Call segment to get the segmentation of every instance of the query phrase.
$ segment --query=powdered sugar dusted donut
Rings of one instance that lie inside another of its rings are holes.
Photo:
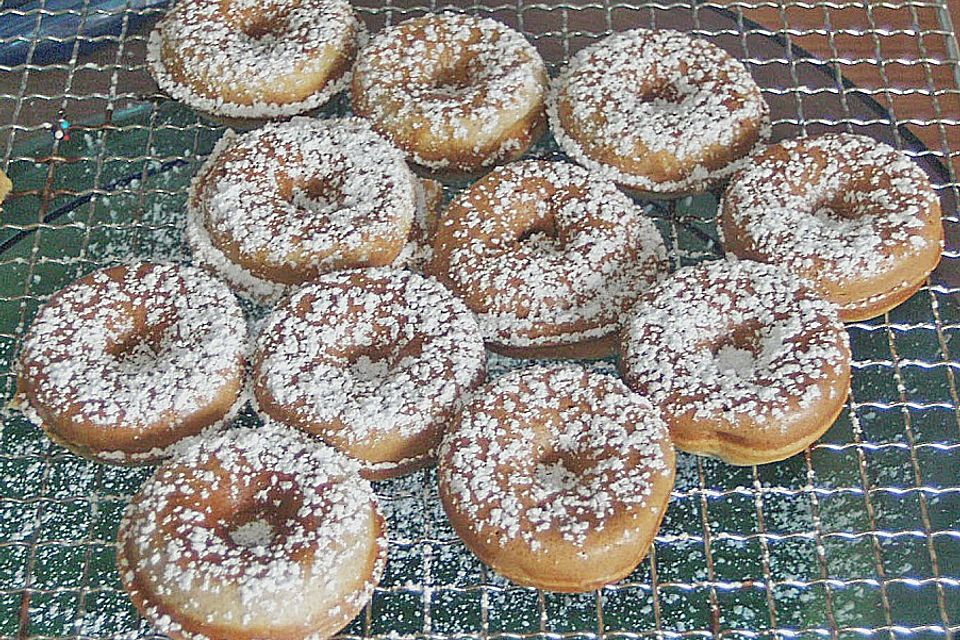
[[[278,421],[320,436],[329,444],[361,461],[366,477],[379,478],[398,475],[430,463],[443,432],[464,396],[484,380],[486,357],[478,326],[471,313],[442,284],[410,272],[391,269],[373,269],[329,274],[308,285],[281,303],[269,318],[261,334],[254,358],[254,393],[261,412]]]
[[[301,114],[321,106],[349,84],[350,72],[364,29],[347,0],[179,0],[151,33],[147,51],[147,65],[161,89],[189,106],[216,116],[260,119]]]
[[[850,351],[847,337],[834,305],[822,299],[783,268],[749,261],[716,261],[682,269],[646,293],[637,304],[623,330],[620,367],[629,387],[649,397],[662,409],[676,447],[694,453],[716,456],[734,465],[765,464],[792,456],[820,437],[833,423],[844,404],[850,384]]]
[[[194,181],[190,192],[187,237],[196,261],[213,270],[246,295],[266,301],[277,299],[293,287],[329,271],[390,264],[399,255],[407,241],[419,200],[417,178],[410,172],[400,152],[357,119],[321,120],[298,118],[287,123],[272,123],[242,136],[225,136]]]
[[[78,280],[52,296],[40,310],[25,338],[19,358],[18,403],[31,420],[41,425],[51,438],[79,454],[99,461],[125,464],[150,463],[169,455],[171,448],[184,438],[221,425],[234,415],[245,400],[244,374],[247,345],[246,324],[236,300],[226,287],[200,270],[175,264],[140,263],[100,270]]]
[[[497,163],[519,157],[539,136],[545,127],[544,99],[548,77],[539,53],[521,34],[494,20],[449,13],[411,19],[378,34],[359,56],[352,81],[353,112],[373,119],[374,127],[406,152],[414,162],[440,173],[471,174]]]
[[[431,272],[447,283],[479,317],[485,340],[494,351],[520,357],[601,357],[614,351],[621,313],[667,270],[664,245],[654,223],[612,183],[594,178],[587,170],[572,164],[527,160],[495,169],[456,198],[442,216],[435,241]]]
[[[148,479],[129,504],[119,527],[117,561],[122,582],[140,613],[160,631],[177,640],[323,639],[332,635],[349,622],[368,601],[384,570],[387,546],[384,520],[370,485],[357,474],[357,465],[332,449],[296,431],[269,424],[262,428],[238,428],[195,442]]]
[[[769,110],[756,83],[743,65],[714,44],[674,31],[637,29],[614,34],[578,52],[555,81],[548,102],[551,126],[558,144],[575,161],[629,189],[644,193],[667,196],[704,191],[731,174],[749,153],[769,136]]]
[[[646,555],[665,512],[673,485],[675,460],[666,427],[656,409],[614,377],[570,365],[516,369],[480,389],[444,439],[440,457],[439,485],[441,500],[455,530],[480,559],[517,583],[558,591],[588,591],[626,577]]]
[[[760,153],[730,182],[721,205],[720,225],[726,249],[741,257],[779,264],[811,282],[821,295],[840,306],[840,318],[847,322],[874,317],[900,304],[916,291],[939,262],[943,244],[940,204],[924,172],[900,152],[871,138],[848,134],[828,134],[785,141]]]

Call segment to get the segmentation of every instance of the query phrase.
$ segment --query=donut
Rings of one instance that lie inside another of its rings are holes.
[[[162,466],[145,482],[127,506],[118,531],[117,562],[122,584],[142,616],[160,632],[176,640],[320,640],[330,637],[355,617],[368,601],[384,570],[387,550],[385,524],[371,486],[358,475],[356,463],[301,433],[274,425],[238,428],[196,441]]]
[[[719,224],[725,249],[738,257],[781,265],[808,281],[822,296],[840,306],[840,318],[846,322],[868,319],[886,312],[912,296],[939,263],[944,241],[940,204],[924,171],[891,146],[863,136],[840,133],[784,141],[761,152],[729,183],[720,206]]]
[[[611,182],[596,179],[589,170],[567,163],[525,160],[494,169],[453,200],[438,225],[430,271],[448,285],[477,315],[489,349],[511,357],[582,358],[607,356],[616,349],[620,317],[636,298],[667,270],[665,246],[653,222]]]
[[[621,579],[633,571],[647,553],[666,510],[674,482],[675,460],[667,429],[657,410],[645,399],[633,393],[616,377],[567,364],[517,369],[498,378],[477,392],[442,442],[438,477],[441,502],[455,531],[477,556],[499,573],[521,585],[566,592],[590,591]]]
[[[770,133],[769,109],[758,86],[744,66],[716,45],[675,31],[637,29],[613,34],[575,54],[551,87],[547,108],[555,140],[570,159],[638,194],[667,197],[706,191],[731,174]]]
[[[11,181],[7,175],[0,169],[0,205],[4,201],[7,195],[12,191],[13,185]]]
[[[197,268],[170,263],[142,263],[99,269],[55,293],[39,311],[23,341],[19,357],[16,405],[54,440],[79,455],[102,462],[121,464],[151,464],[169,455],[180,440],[222,426],[236,414],[246,400],[244,380],[247,351],[247,327],[239,306],[227,287]]]
[[[626,384],[661,408],[676,448],[692,453],[717,457],[733,465],[763,464],[788,458],[814,442],[831,426],[843,408],[850,386],[851,370],[848,338],[835,307],[783,268],[755,262],[719,260],[684,268],[643,295],[623,325],[620,366]]]
[[[544,100],[549,83],[546,68],[537,50],[519,33],[494,20],[448,13],[410,19],[379,33],[361,52],[354,69],[351,92],[354,113],[372,119],[374,128],[398,146],[419,166],[442,175],[468,175],[482,172],[486,167],[520,157],[539,137],[546,127]]]
[[[225,135],[196,177],[189,196],[186,235],[196,261],[230,283],[241,295],[262,301],[275,301],[299,285],[330,271],[391,264],[405,248],[421,196],[417,180],[398,151],[358,119],[321,120],[297,118],[287,123],[272,123],[241,136]]]
[[[260,413],[272,419],[315,435],[361,463],[365,477],[379,479],[400,475],[432,463],[443,432],[465,396],[484,381],[486,357],[478,325],[469,310],[438,282],[409,271],[383,268],[327,274],[281,302],[266,321],[253,356],[253,394]]]
[[[258,120],[302,114],[321,106],[350,83],[350,70],[366,31],[347,0],[179,0],[157,25],[149,37],[146,56],[147,66],[161,90],[194,109],[222,118]]]

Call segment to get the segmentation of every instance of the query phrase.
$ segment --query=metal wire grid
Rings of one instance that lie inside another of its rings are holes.
[[[411,636],[430,637],[578,638],[611,637],[954,637],[960,629],[960,422],[957,368],[950,341],[960,330],[955,243],[951,243],[938,276],[912,300],[883,319],[850,326],[856,353],[854,390],[845,414],[822,442],[787,463],[739,470],[705,459],[682,455],[678,483],[666,522],[649,557],[633,576],[615,587],[576,598],[518,588],[489,572],[460,546],[438,506],[431,472],[380,486],[393,529],[389,573],[366,611],[343,634],[350,638]],[[36,37],[25,64],[0,68],[0,144],[4,168],[16,178],[29,173],[6,206],[29,213],[3,219],[3,234],[21,234],[19,249],[0,254],[0,313],[4,395],[10,397],[15,383],[9,369],[18,341],[41,300],[60,284],[115,257],[97,250],[100,233],[123,232],[131,255],[152,255],[154,236],[170,231],[170,221],[150,213],[155,203],[182,199],[182,185],[151,180],[162,169],[197,162],[221,131],[197,117],[178,122],[165,118],[163,97],[153,94],[141,65],[146,31],[129,29],[132,18],[155,16],[160,10],[124,8],[120,35],[84,38],[84,24],[94,10],[88,2],[76,11],[81,23],[68,63],[35,63]],[[779,81],[763,83],[781,136],[831,127],[855,131],[873,128],[919,160],[941,160],[948,170],[937,183],[946,206],[948,238],[956,231],[958,184],[953,170],[959,121],[951,104],[960,94],[956,40],[945,5],[933,2],[867,4],[775,2],[718,4],[589,2],[553,4],[520,2],[468,8],[512,23],[530,36],[553,65],[612,29],[669,25],[681,14],[687,29],[726,43],[760,75],[768,68]],[[65,454],[11,413],[0,433],[0,638],[139,637],[150,633],[129,610],[112,571],[112,542],[117,514],[145,474],[94,465]],[[677,265],[710,254],[710,221],[688,202],[654,206]],[[26,140],[43,136],[54,113],[79,111],[89,102],[102,116],[73,130],[96,140],[79,153],[51,137],[28,149]],[[357,7],[375,28],[436,6],[390,3]],[[877,69],[879,86],[852,87],[841,81],[846,70],[865,64]],[[916,37],[916,55],[898,59],[884,55],[885,43],[899,36]],[[896,118],[901,97],[929,100],[932,116]],[[812,37],[827,38],[829,54],[822,63],[810,60],[796,44]],[[853,57],[837,41],[846,35],[870,39],[874,55]],[[125,199],[130,219],[103,218],[98,203],[108,197]],[[920,149],[900,125],[936,129],[936,144]],[[142,152],[116,152],[107,141],[133,135],[143,137]],[[833,15],[850,10],[862,13],[866,26],[833,28]],[[822,12],[822,27],[795,27],[794,10]],[[910,18],[894,28],[881,26],[876,14],[892,7]],[[124,109],[152,101],[160,105],[139,119],[116,118]],[[64,203],[89,197],[66,221],[50,220]],[[34,16],[38,29],[54,12],[41,0],[40,9],[7,13]],[[114,163],[140,164],[139,175],[110,178]],[[70,233],[69,249],[49,251],[45,236]],[[93,57],[81,56],[81,45],[96,39],[109,46]],[[873,97],[888,111],[866,113],[852,104]],[[87,180],[61,179],[75,163],[88,166]],[[828,83],[810,84],[808,66],[829,70]],[[900,69],[923,69],[920,82],[898,82]],[[756,11],[780,20],[761,27],[748,20]],[[826,95],[840,107],[828,113],[815,102]],[[781,43],[776,53],[757,49],[774,38]],[[172,135],[182,146],[153,148]],[[930,11],[938,16],[934,27],[923,26]],[[717,9],[733,12],[717,23]]]

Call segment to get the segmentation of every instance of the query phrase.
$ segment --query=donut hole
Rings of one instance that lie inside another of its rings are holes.
[[[747,378],[751,377],[751,373],[756,369],[757,361],[757,354],[754,349],[740,347],[732,343],[724,345],[717,350],[714,355],[717,365],[721,372],[728,373],[732,373],[741,378]]]
[[[261,517],[255,517],[247,520],[241,524],[235,524],[233,528],[228,532],[228,536],[235,545],[242,547],[265,547],[270,545],[274,539],[275,535],[275,530],[273,525],[267,520]]]
[[[669,116],[682,112],[689,112],[689,101],[696,98],[699,88],[688,79],[684,78],[683,85],[678,84],[673,77],[662,76],[655,76],[641,83],[638,97],[641,102],[647,104],[648,116],[659,114]]]
[[[288,20],[291,12],[297,3],[293,2],[251,2],[247,0],[220,0],[220,11],[230,26],[254,40],[259,40],[271,36],[279,36],[288,30]]]
[[[444,56],[439,59],[435,67],[427,72],[421,80],[424,91],[424,98],[442,101],[459,98],[475,89],[480,82],[473,56],[463,55]]]
[[[297,208],[315,215],[328,215],[336,211],[343,209],[346,202],[346,198],[341,185],[332,180],[312,179],[299,183],[291,183],[285,188],[281,188],[281,195],[291,204]]]
[[[558,459],[553,462],[549,463],[542,460],[538,461],[534,471],[535,484],[544,491],[546,495],[569,492],[575,489],[581,482],[580,474],[566,465],[562,459]]]
[[[757,320],[751,320],[742,323],[711,345],[711,351],[715,364],[722,374],[746,380],[756,377],[758,371],[768,368],[784,348],[783,337],[789,333],[788,328],[779,323],[763,325]]]
[[[864,175],[853,175],[851,176],[841,176],[840,184],[829,192],[818,195],[809,210],[819,226],[828,232],[830,236],[844,238],[856,236],[872,224],[872,218],[875,213],[879,203],[871,198],[875,189],[872,176]]]
[[[664,106],[673,105],[679,106],[683,102],[686,92],[681,91],[680,87],[668,77],[654,77],[647,81],[641,88],[639,96],[642,101],[654,103],[663,103]]]
[[[375,352],[363,352],[348,361],[347,370],[349,374],[356,382],[375,388],[380,380],[389,374],[394,365],[393,358],[388,355]]]
[[[736,326],[733,330],[722,336],[710,346],[711,353],[718,368],[722,373],[733,374],[741,378],[749,378],[751,373],[755,370],[758,358],[761,354],[761,327],[758,322],[750,321]]]
[[[302,506],[302,501],[295,492],[287,491],[280,492],[276,487],[257,487],[257,482],[245,492],[244,497],[231,513],[226,514],[221,536],[228,545],[241,550],[265,549],[275,542],[281,542],[291,534],[291,523],[296,521],[298,512]]]
[[[346,370],[355,383],[371,392],[377,391],[385,379],[402,367],[405,359],[418,356],[422,351],[422,338],[399,343],[389,341],[389,335],[380,335],[378,341],[372,345],[354,349],[342,355],[346,361]]]
[[[589,469],[591,465],[591,460],[581,452],[577,451],[561,450],[551,446],[545,448],[537,458],[538,474],[542,468],[545,473],[560,473],[561,468],[565,473],[573,474],[578,477]]]
[[[142,327],[125,333],[108,344],[105,351],[124,367],[134,370],[138,370],[155,362],[163,356],[166,350],[165,346],[166,326],[159,324],[154,326]]]
[[[562,243],[554,215],[547,215],[535,220],[530,225],[518,230],[516,243],[530,250],[560,250]]]
[[[428,83],[428,88],[433,97],[437,98],[454,97],[461,95],[464,91],[473,87],[475,83],[468,69],[464,66],[457,66],[455,67],[445,68],[431,77]]]

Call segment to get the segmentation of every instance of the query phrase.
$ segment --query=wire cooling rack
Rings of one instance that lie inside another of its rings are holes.
[[[835,129],[867,133],[903,149],[926,168],[944,200],[948,248],[940,269],[915,297],[882,318],[849,326],[855,356],[853,390],[847,409],[819,444],[783,463],[738,469],[713,460],[680,455],[676,491],[650,557],[623,583],[575,597],[518,587],[486,570],[458,541],[438,505],[433,471],[377,485],[390,517],[391,540],[388,572],[368,608],[342,633],[349,638],[708,638],[953,638],[960,629],[960,428],[957,343],[960,327],[955,160],[960,150],[960,92],[956,38],[945,5],[938,2],[738,2],[731,4],[600,2],[530,3],[519,1],[465,7],[516,26],[534,41],[554,71],[574,52],[612,30],[643,26],[680,28],[707,37],[747,62],[773,108],[776,138]],[[3,1],[0,29],[26,24],[23,33],[0,37],[0,162],[15,181],[0,227],[0,393],[6,401],[15,389],[11,366],[22,334],[45,297],[81,274],[130,257],[185,258],[180,240],[186,183],[223,130],[157,93],[143,66],[145,35],[164,2],[136,0],[91,5],[90,0]],[[120,512],[149,470],[125,470],[88,463],[53,445],[18,414],[6,412],[0,433],[0,638],[139,638],[152,636],[119,588],[112,544]],[[669,244],[674,266],[717,256],[714,195],[647,205]],[[373,31],[436,6],[369,1],[357,7]],[[531,154],[560,156],[548,138]],[[341,99],[325,111],[343,114],[349,105]],[[494,359],[492,374],[518,363]],[[70,139],[52,135],[60,127]]]

